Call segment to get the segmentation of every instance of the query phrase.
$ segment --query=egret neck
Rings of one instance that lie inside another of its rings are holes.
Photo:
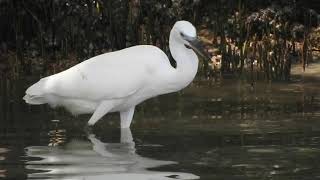
[[[197,72],[198,66],[198,58],[195,52],[191,49],[186,47],[184,43],[181,39],[178,38],[179,36],[178,32],[173,29],[171,30],[169,41],[169,46],[172,57],[175,59],[177,67],[176,68],[173,74],[172,80],[176,82],[173,83],[175,83],[176,89],[181,89],[187,86],[194,78]]]

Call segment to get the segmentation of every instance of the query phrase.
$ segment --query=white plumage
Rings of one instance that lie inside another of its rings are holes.
[[[194,51],[188,47],[194,47],[192,43],[197,40],[196,35],[196,31],[193,25],[186,21],[178,21],[171,30],[169,42],[170,51],[177,64],[176,69],[171,66],[168,58],[164,52],[155,46],[145,45],[136,46],[117,51],[96,56],[87,60],[64,71],[42,79],[27,89],[24,99],[28,104],[43,104],[48,103],[51,107],[63,106],[74,115],[81,114],[94,113],[87,124],[93,125],[108,112],[120,112],[121,122],[121,128],[128,128],[132,120],[135,106],[145,100],[158,95],[177,91],[185,87],[192,81],[196,74],[198,66],[198,59]]]

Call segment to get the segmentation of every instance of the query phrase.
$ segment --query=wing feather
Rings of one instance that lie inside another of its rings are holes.
[[[79,64],[65,71],[48,77],[45,88],[47,93],[54,94],[62,97],[84,99],[92,100],[124,98],[133,94],[146,85],[146,84],[152,77],[153,71],[156,71],[158,65],[165,61],[163,58],[164,53],[158,48],[151,46],[137,46],[135,47],[129,48],[119,51],[104,54],[94,57]]]

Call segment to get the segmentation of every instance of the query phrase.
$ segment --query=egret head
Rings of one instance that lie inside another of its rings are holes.
[[[179,42],[184,44],[188,49],[192,49],[197,53],[203,57],[205,59],[210,58],[204,48],[197,36],[196,29],[190,22],[186,21],[179,21],[177,22],[176,22],[172,30],[171,35],[175,36],[175,40]]]
[[[174,26],[173,28],[176,32],[177,33],[179,34],[181,39],[184,40],[186,39],[184,38],[187,38],[192,39],[197,38],[196,29],[190,22],[186,21],[177,21]]]

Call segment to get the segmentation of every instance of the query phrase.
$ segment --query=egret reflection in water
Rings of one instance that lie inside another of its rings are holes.
[[[38,171],[37,173],[28,174],[28,179],[59,179],[100,180],[104,180],[113,179],[111,180],[124,179],[140,180],[147,179],[159,179],[163,180],[170,179],[198,179],[199,177],[193,174],[177,172],[159,172],[147,169],[167,165],[174,164],[177,162],[156,160],[154,159],[142,157],[135,152],[135,146],[130,129],[121,129],[121,139],[120,143],[103,143],[93,134],[88,135],[89,141],[74,140],[64,146],[51,147],[37,146],[31,146],[26,148],[26,154],[31,158],[41,158],[41,160],[34,160],[27,162],[27,169]]]

